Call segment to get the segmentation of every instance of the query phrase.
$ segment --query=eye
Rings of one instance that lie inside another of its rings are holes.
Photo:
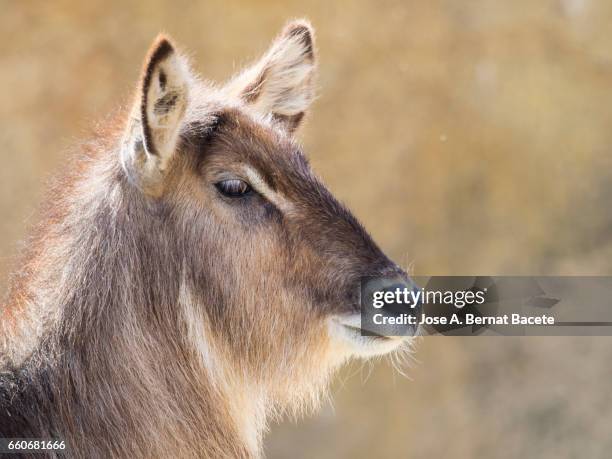
[[[235,179],[231,179],[229,180],[224,180],[215,184],[216,188],[224,195],[228,197],[236,198],[244,196],[250,193],[252,190],[249,184],[243,180]]]

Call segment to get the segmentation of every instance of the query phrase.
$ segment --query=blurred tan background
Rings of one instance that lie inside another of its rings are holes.
[[[136,81],[144,53],[155,34],[164,29],[192,53],[198,72],[219,81],[262,52],[287,19],[306,15],[317,29],[320,55],[320,96],[300,136],[315,166],[337,196],[349,204],[389,255],[418,274],[612,274],[612,80],[612,3],[605,0],[580,0],[320,2],[289,1],[229,2],[152,1],[137,3],[98,0],[86,2],[0,2],[0,87],[3,91],[0,115],[0,287],[4,292],[9,268],[40,199],[46,178],[61,165],[65,149],[86,135],[93,123],[127,100]],[[268,457],[317,458],[424,458],[609,457],[612,446],[612,340],[605,338],[428,338],[421,341],[409,378],[401,377],[386,362],[347,368],[332,389],[334,402],[311,419],[274,425],[265,445]]]

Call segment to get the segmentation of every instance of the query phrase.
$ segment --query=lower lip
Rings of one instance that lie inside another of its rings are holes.
[[[361,329],[349,325],[341,324],[343,327],[353,333],[358,334],[363,337],[375,340],[388,340],[392,339],[391,337],[373,334],[369,334],[365,335],[363,334]]]

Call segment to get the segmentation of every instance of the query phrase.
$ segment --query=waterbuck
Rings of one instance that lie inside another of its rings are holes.
[[[405,272],[387,258],[356,219],[332,195],[313,173],[293,136],[314,97],[317,64],[311,26],[303,20],[289,23],[261,59],[220,87],[200,80],[167,37],[158,36],[147,56],[133,106],[97,132],[97,137],[83,145],[50,190],[40,225],[34,231],[18,272],[12,278],[8,298],[0,313],[0,437],[64,439],[69,448],[58,455],[89,457],[260,457],[262,435],[270,418],[287,412],[300,413],[317,405],[333,370],[352,357],[380,355],[407,347],[411,339],[362,336],[359,326],[359,283],[364,276],[386,278],[411,285]]]

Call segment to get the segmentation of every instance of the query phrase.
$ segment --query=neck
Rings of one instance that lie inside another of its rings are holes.
[[[181,457],[258,457],[261,449],[261,436],[265,427],[265,394],[235,379],[228,381],[213,381],[208,370],[197,364],[193,350],[179,344],[168,345],[167,338],[132,329],[129,343],[122,338],[96,343],[101,337],[92,337],[72,346],[64,346],[61,354],[54,353],[49,346],[42,346],[19,367],[0,376],[0,431],[9,436],[57,437],[66,441],[70,447],[86,456]],[[119,329],[114,332],[120,336],[124,331]]]
[[[91,162],[84,176],[74,178],[68,187],[49,196],[56,204],[48,212],[31,246],[21,273],[17,276],[0,319],[0,430],[16,436],[55,436],[66,440],[71,447],[87,456],[143,456],[255,457],[259,455],[262,435],[266,422],[266,395],[263,389],[247,384],[249,379],[212,362],[217,360],[203,339],[197,340],[203,329],[197,330],[192,308],[184,302],[181,285],[182,261],[176,255],[175,242],[161,226],[163,218],[143,225],[139,218],[144,204],[138,196],[129,196],[129,185],[121,181],[117,162]]]

